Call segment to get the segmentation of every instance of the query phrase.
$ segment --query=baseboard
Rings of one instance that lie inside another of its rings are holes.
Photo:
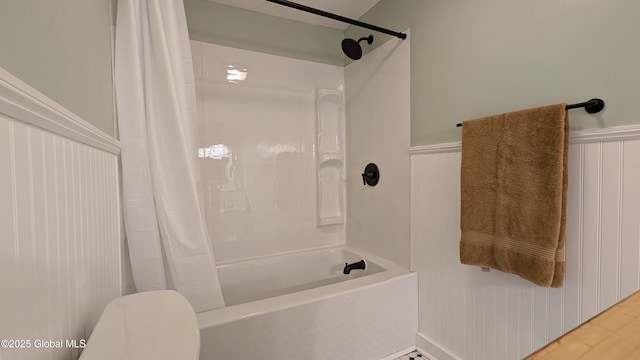
[[[460,360],[437,344],[433,342],[428,339],[422,334],[418,333],[416,336],[416,346],[418,351],[422,354],[431,359],[436,360]]]

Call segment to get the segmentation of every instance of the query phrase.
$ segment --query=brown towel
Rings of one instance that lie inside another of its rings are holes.
[[[463,264],[487,267],[518,275],[538,285],[546,287],[562,287],[564,275],[564,251],[566,219],[567,179],[567,163],[569,124],[565,104],[558,104],[464,121],[462,129],[461,203],[461,226],[460,259]]]

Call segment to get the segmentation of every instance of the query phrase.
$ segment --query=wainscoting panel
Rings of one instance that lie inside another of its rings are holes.
[[[571,139],[569,158],[569,184],[566,253],[566,274],[564,286],[559,289],[540,288],[516,276],[493,270],[483,273],[480,268],[464,265],[459,262],[460,143],[411,148],[412,179],[412,244],[417,254],[413,266],[419,273],[419,325],[418,346],[442,359],[520,359],[582,323],[640,288],[640,141],[637,135],[638,127],[625,127],[596,131],[573,132]]]
[[[0,348],[0,359],[78,359],[83,340],[88,337],[107,302],[121,294],[121,247],[118,172],[119,144],[10,75],[0,71],[0,246],[0,282],[2,289],[0,300],[0,339],[10,340]]]

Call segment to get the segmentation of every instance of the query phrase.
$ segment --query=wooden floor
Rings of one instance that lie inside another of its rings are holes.
[[[640,291],[635,293],[568,333],[526,358],[526,360],[570,360],[574,359],[595,360],[621,360],[640,359]]]

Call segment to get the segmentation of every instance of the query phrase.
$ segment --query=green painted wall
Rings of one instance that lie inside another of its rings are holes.
[[[494,0],[488,3],[474,0],[382,0],[360,19],[398,31],[411,28],[411,145],[458,141],[461,135],[455,123],[471,118],[558,102],[580,102],[595,97],[602,97],[608,103],[605,112],[591,116],[580,110],[571,110],[572,130],[640,123],[640,109],[636,106],[637,86],[640,82],[640,28],[637,24],[640,2],[633,0],[600,1],[574,0],[567,1],[543,0],[524,2],[509,0]],[[111,28],[114,17],[113,0],[82,0],[44,1],[4,0],[0,5],[0,66],[23,80],[107,133],[113,134],[113,86],[111,68]],[[184,0],[190,34],[192,39],[329,64],[344,65],[345,59],[338,45],[344,34],[339,30],[297,22],[200,0]],[[373,32],[376,41],[372,47],[364,46],[365,52],[384,42],[389,36],[350,26],[344,36],[356,38]]]
[[[582,0],[557,1],[553,0],[520,1],[506,0],[479,1],[474,0],[382,0],[359,20],[396,30],[411,28],[411,145],[418,145],[460,141],[460,131],[454,124],[467,119],[548,104],[564,102],[576,103],[600,96],[607,104],[604,111],[592,116],[580,109],[569,112],[573,130],[640,123],[640,109],[637,105],[640,79],[640,27],[638,20],[640,2],[633,0],[600,1]],[[346,37],[356,37],[372,33],[365,29],[351,27],[346,30]],[[387,36],[374,33],[376,46],[384,42]]]
[[[95,126],[110,135],[114,134],[111,28],[113,17],[110,0],[78,0],[50,1],[2,0],[0,4],[0,66]]]
[[[344,66],[344,57],[339,46],[344,34],[341,30],[280,18],[238,8],[214,3],[204,0],[184,0],[190,38],[194,40],[300,59],[335,65]]]

